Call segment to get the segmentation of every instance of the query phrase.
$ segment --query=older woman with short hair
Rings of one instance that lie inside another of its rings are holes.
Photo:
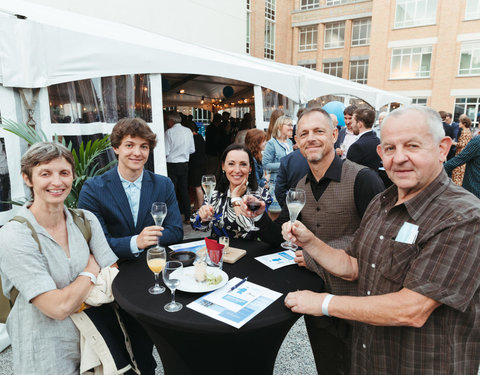
[[[4,294],[9,297],[14,287],[19,293],[7,321],[7,328],[12,341],[14,374],[80,374],[80,336],[78,330],[69,316],[82,309],[101,268],[113,265],[117,259],[107,242],[97,218],[91,212],[83,211],[91,227],[91,239],[88,244],[80,229],[74,222],[70,212],[63,203],[71,191],[75,172],[73,157],[68,149],[56,142],[41,142],[32,146],[21,159],[21,174],[32,195],[32,200],[17,211],[17,215],[26,218],[38,235],[38,244],[32,235],[32,231],[25,222],[11,221],[0,229],[2,244],[0,248],[0,270]]]

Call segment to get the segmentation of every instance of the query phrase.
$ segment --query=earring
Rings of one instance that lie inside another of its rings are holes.
[[[222,173],[225,174],[225,170],[222,170]]]

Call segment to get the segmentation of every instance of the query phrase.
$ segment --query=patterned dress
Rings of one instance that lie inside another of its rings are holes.
[[[193,214],[190,219],[193,229],[201,231],[208,231],[211,227],[211,236],[215,238],[223,236],[227,236],[231,238],[240,238],[253,239],[257,236],[257,232],[249,231],[249,229],[253,224],[253,220],[242,215],[237,215],[231,205],[231,198],[230,189],[225,193],[221,194],[217,191],[215,191],[212,197],[211,205],[215,208],[214,217],[212,221],[207,223],[202,223],[199,216],[198,211]],[[268,190],[263,188],[259,187],[255,193],[261,194],[262,198],[266,204],[266,210],[272,202],[272,198]]]
[[[457,143],[457,147],[455,155],[458,155],[465,147],[472,138],[471,130],[467,128],[462,128],[462,131]],[[466,165],[466,163],[455,168],[452,172],[452,180],[457,186],[462,186]]]

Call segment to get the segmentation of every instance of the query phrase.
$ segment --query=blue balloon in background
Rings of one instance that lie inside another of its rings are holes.
[[[336,115],[338,120],[338,125],[343,127],[344,126],[345,126],[343,110],[347,107],[342,103],[337,101],[333,101],[326,104],[322,107],[327,113]]]

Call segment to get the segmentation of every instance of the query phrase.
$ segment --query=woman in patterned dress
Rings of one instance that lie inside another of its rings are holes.
[[[461,133],[456,144],[456,151],[455,155],[458,155],[465,147],[472,138],[472,134],[470,130],[471,124],[472,124],[470,118],[466,115],[461,115],[460,118],[459,126],[461,129]],[[463,164],[452,171],[452,181],[459,186],[462,186],[466,165],[467,164]]]
[[[241,214],[240,204],[243,196],[247,193],[247,186],[253,192],[261,196],[263,201],[269,206],[272,200],[268,190],[258,187],[255,171],[253,157],[249,150],[243,145],[233,144],[226,148],[221,158],[221,169],[216,177],[217,185],[210,204],[205,203],[197,212],[192,215],[191,220],[192,227],[197,230],[206,231],[211,228],[211,236],[215,238],[222,236],[227,236],[233,238],[237,238],[241,237],[249,239],[254,239],[257,233],[248,229],[253,226],[252,219],[246,217]]]

